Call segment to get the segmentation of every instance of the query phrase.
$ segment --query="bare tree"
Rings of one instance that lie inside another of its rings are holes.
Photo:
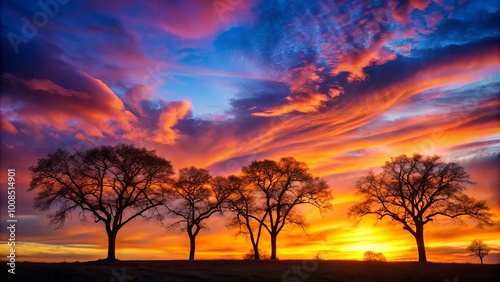
[[[73,153],[60,149],[44,158],[38,160],[38,164],[30,168],[33,174],[29,190],[37,190],[34,207],[43,211],[55,206],[58,210],[49,215],[50,222],[58,228],[63,226],[66,218],[75,210],[80,210],[79,218],[85,221],[87,213],[91,215],[96,223],[103,222],[108,236],[108,249],[107,260],[116,260],[115,251],[117,233],[126,224],[138,216],[146,217],[146,211],[150,212],[147,216],[153,216],[157,212],[156,208],[163,203],[166,186],[170,183],[173,169],[169,161],[157,156],[155,151],[149,151],[143,148],[137,148],[132,145],[120,144],[116,146],[103,146]]]
[[[489,254],[490,250],[489,246],[484,243],[482,242],[484,241],[479,240],[475,239],[477,240],[473,240],[471,244],[468,246],[467,250],[473,253],[473,255],[475,255],[479,257],[481,264],[483,264],[483,258],[487,255]]]
[[[227,208],[233,215],[228,226],[238,228],[238,232],[237,235],[243,234],[248,236],[251,242],[253,251],[251,252],[253,260],[257,260],[261,259],[261,251],[259,248],[260,238],[261,238],[264,221],[269,211],[258,205],[255,191],[246,183],[244,178],[234,176],[230,176],[228,179],[234,183],[234,192],[227,200]],[[249,256],[249,252],[245,257]]]
[[[363,257],[364,261],[375,261],[386,262],[387,260],[385,256],[380,252],[376,253],[372,251],[366,251]]]
[[[269,234],[271,239],[271,259],[277,259],[277,238],[285,225],[297,225],[304,229],[307,224],[302,214],[297,210],[297,206],[307,204],[313,205],[323,211],[332,207],[330,202],[333,198],[326,181],[317,177],[313,177],[308,171],[308,167],[304,162],[300,162],[291,157],[284,157],[278,162],[270,160],[254,161],[248,166],[242,168],[243,176],[256,194],[257,202],[261,205],[259,210],[263,210],[267,214],[261,224]],[[256,215],[253,219],[260,219]]]
[[[419,262],[427,262],[424,241],[424,225],[432,221],[434,217],[441,216],[456,219],[461,222],[460,217],[467,216],[475,220],[479,227],[493,224],[491,220],[492,215],[484,201],[477,201],[463,193],[467,185],[473,184],[465,170],[459,164],[452,162],[443,162],[439,156],[429,156],[425,157],[419,154],[415,154],[411,157],[404,155],[393,158],[382,167],[383,171],[377,175],[371,171],[357,182],[358,194],[364,197],[363,201],[351,207],[348,215],[358,223],[364,215],[375,214],[379,221],[386,217],[403,225],[403,229],[407,231],[415,238],[418,250]]]
[[[228,179],[220,176],[212,178],[208,170],[194,167],[180,169],[178,178],[174,185],[169,197],[170,201],[164,205],[169,213],[180,218],[180,220],[169,224],[169,227],[176,227],[181,226],[181,230],[187,232],[190,242],[190,247],[189,260],[194,260],[196,244],[196,237],[201,229],[207,228],[205,221],[215,213],[222,213],[222,205],[232,192],[232,187]]]

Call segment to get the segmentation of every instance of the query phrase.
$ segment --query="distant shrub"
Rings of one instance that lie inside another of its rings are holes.
[[[366,251],[364,254],[364,261],[379,261],[386,262],[387,260],[385,256],[381,252],[377,253],[376,253],[372,251]]]
[[[323,256],[319,253],[315,253],[317,254],[312,258],[315,260],[324,260]]]
[[[266,251],[259,249],[259,254],[260,260],[269,260],[270,258],[270,256]],[[250,251],[243,256],[243,260],[254,260],[254,251],[252,248]]]

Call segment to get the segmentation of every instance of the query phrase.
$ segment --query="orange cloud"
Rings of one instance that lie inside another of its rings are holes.
[[[43,80],[33,79],[26,81],[23,80],[9,74],[5,74],[4,77],[17,82],[24,83],[29,89],[36,90],[58,95],[69,97],[73,96],[82,99],[88,99],[91,97],[86,92],[73,90],[71,89],[67,89],[55,84],[49,80]]]
[[[187,101],[182,101],[178,102],[170,102],[162,111],[159,118],[158,125],[159,129],[154,132],[153,141],[164,144],[174,144],[175,142],[180,136],[179,132],[173,128],[177,123],[179,119],[182,119],[191,113],[191,104]]]
[[[195,0],[196,1],[171,3],[167,6],[162,2],[148,2],[147,4],[149,11],[148,19],[151,19],[151,24],[167,32],[186,38],[200,38],[213,35],[235,24],[251,21],[252,17],[251,9],[254,1],[245,1],[217,0],[213,1]],[[184,23],[179,26],[179,22]]]
[[[334,75],[344,72],[350,73],[347,79],[350,83],[356,80],[364,80],[367,78],[363,68],[374,64],[379,65],[391,60],[396,59],[396,53],[385,48],[385,44],[391,41],[394,35],[391,33],[382,33],[378,39],[374,39],[367,48],[344,53],[337,59],[339,62],[333,66],[331,73]]]
[[[266,117],[274,117],[293,112],[298,112],[303,113],[314,112],[318,110],[329,98],[325,95],[320,93],[309,93],[304,95],[288,96],[285,98],[288,102],[288,103],[269,109],[263,112],[251,113],[255,116]]]
[[[137,118],[125,108],[122,102],[107,85],[101,81],[82,72],[81,77],[87,91],[80,91],[64,88],[48,80],[25,80],[10,74],[1,75],[7,86],[16,89],[18,102],[11,107],[15,108],[9,118],[21,121],[26,126],[31,129],[33,134],[39,138],[43,138],[42,128],[53,128],[60,131],[75,132],[74,124],[78,124],[79,131],[87,135],[101,137],[105,134],[112,136],[117,136],[117,131],[122,130],[127,132],[126,136],[142,136],[141,130],[133,125],[137,122]]]
[[[392,17],[396,20],[406,25],[408,24],[410,20],[409,17],[412,11],[416,9],[420,10],[424,10],[427,8],[431,1],[429,0],[411,0],[407,2],[400,3],[397,1],[391,1],[390,4],[392,8]]]

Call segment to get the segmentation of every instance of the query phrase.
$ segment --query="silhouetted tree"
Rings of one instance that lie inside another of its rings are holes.
[[[323,211],[332,207],[330,202],[333,198],[326,181],[317,177],[313,177],[308,171],[308,167],[304,162],[300,162],[291,157],[284,157],[278,162],[270,160],[254,161],[248,166],[242,167],[242,174],[250,187],[256,194],[256,200],[259,205],[258,212],[263,211],[267,214],[261,224],[269,234],[271,239],[271,259],[277,259],[277,238],[285,225],[290,224],[297,225],[302,228],[306,228],[306,221],[300,212],[296,208],[297,206],[307,204],[313,205]],[[261,219],[263,218],[255,215],[254,219]]]
[[[377,253],[376,253],[372,251],[366,251],[364,254],[363,259],[364,257],[364,261],[377,261],[386,262],[387,260],[385,256],[381,252]]]
[[[439,156],[429,156],[425,157],[419,154],[415,154],[411,157],[404,155],[393,158],[382,167],[383,171],[377,175],[371,171],[357,182],[358,194],[364,197],[363,201],[351,207],[348,215],[359,222],[364,215],[375,214],[378,220],[388,217],[393,221],[401,223],[404,230],[408,231],[416,240],[420,262],[427,262],[424,241],[424,225],[432,221],[434,217],[441,216],[458,219],[463,216],[468,216],[476,220],[479,227],[492,224],[491,215],[484,201],[477,201],[463,193],[467,184],[475,184],[469,180],[469,176],[459,164],[452,162],[443,162]]]
[[[473,240],[471,244],[469,245],[467,249],[475,255],[479,257],[481,264],[483,264],[483,258],[490,253],[490,249],[483,241],[479,240],[475,239],[477,240]]]
[[[165,205],[170,214],[182,218],[174,223],[169,224],[169,227],[174,227],[181,226],[181,230],[187,232],[190,242],[190,247],[189,260],[194,260],[196,240],[195,240],[200,230],[206,228],[205,221],[211,216],[216,213],[222,213],[222,204],[232,192],[232,187],[230,182],[227,178],[218,176],[213,179],[208,170],[194,167],[180,169],[178,178],[175,182],[168,201]]]
[[[157,208],[164,200],[166,185],[170,184],[173,168],[169,161],[157,156],[155,152],[135,147],[131,145],[120,144],[116,146],[105,146],[79,151],[73,154],[64,149],[60,149],[44,158],[38,160],[38,164],[30,168],[33,174],[29,190],[37,190],[34,207],[43,211],[55,206],[58,210],[49,215],[50,222],[58,228],[63,226],[66,218],[75,210],[80,210],[79,217],[84,221],[89,212],[96,222],[103,222],[108,236],[108,260],[116,260],[115,251],[117,233],[126,224],[138,216],[143,216],[157,214]]]
[[[261,259],[259,246],[264,220],[267,216],[268,210],[263,208],[257,202],[255,190],[245,182],[244,178],[233,176],[228,177],[234,184],[235,189],[232,195],[227,200],[227,208],[233,215],[228,226],[238,228],[238,232],[237,235],[242,234],[247,235],[251,241],[253,252],[252,250],[253,259],[257,260]]]

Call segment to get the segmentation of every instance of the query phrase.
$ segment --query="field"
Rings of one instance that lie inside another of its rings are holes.
[[[107,281],[121,282],[128,281],[237,281],[278,281],[289,282],[312,281],[399,281],[404,282],[431,281],[441,282],[446,281],[452,282],[457,281],[500,281],[500,265],[458,264],[403,262],[377,262],[312,260],[258,261],[217,260],[207,261],[123,261],[111,262],[99,261],[79,263],[39,263],[25,262],[16,264],[16,275],[8,274],[6,264],[2,263],[2,281]]]

